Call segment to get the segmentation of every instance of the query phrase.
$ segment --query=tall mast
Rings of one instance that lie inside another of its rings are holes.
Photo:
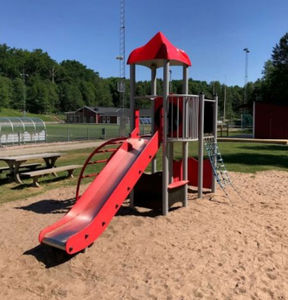
[[[125,76],[126,78],[125,69],[125,64],[126,60],[125,53],[125,0],[120,0],[120,33],[119,56],[115,57],[119,60],[119,80],[117,85],[117,89],[119,93],[119,104],[122,108],[121,111],[120,130],[120,134],[121,136],[125,135],[124,106],[125,108]]]

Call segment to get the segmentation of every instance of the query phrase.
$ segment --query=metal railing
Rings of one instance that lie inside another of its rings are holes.
[[[198,129],[199,107],[199,95],[183,95],[172,95],[168,96],[168,140],[173,141],[190,141],[198,139]]]

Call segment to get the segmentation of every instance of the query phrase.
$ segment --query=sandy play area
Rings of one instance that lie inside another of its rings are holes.
[[[157,299],[288,299],[288,194],[288,172],[270,171],[253,174],[232,173],[231,175],[241,194],[243,199],[231,191],[231,204],[219,188],[216,195],[206,194],[204,199],[196,201],[196,193],[190,193],[189,208],[174,209],[167,218],[145,210],[133,211],[128,208],[122,208],[103,234],[85,253],[81,253],[72,257],[64,255],[62,251],[39,245],[37,238],[40,230],[61,217],[73,203],[74,188],[50,191],[37,197],[0,205],[0,230],[1,234],[0,255],[0,299]]]

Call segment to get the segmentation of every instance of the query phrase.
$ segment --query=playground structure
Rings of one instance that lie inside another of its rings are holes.
[[[162,209],[162,214],[167,216],[170,206],[176,202],[180,202],[187,207],[187,190],[188,184],[198,186],[198,197],[202,198],[203,186],[215,192],[216,179],[222,188],[230,181],[217,146],[217,96],[213,99],[205,99],[205,95],[189,95],[188,90],[188,68],[191,64],[189,57],[184,51],[173,46],[163,34],[159,32],[144,46],[132,51],[127,61],[130,66],[130,89],[131,133],[128,138],[124,137],[109,140],[93,151],[87,159],[80,173],[76,191],[76,202],[69,212],[57,222],[41,231],[39,238],[40,242],[63,250],[70,254],[78,252],[84,249],[94,242],[103,232],[126,198],[130,195],[130,206],[143,206]],[[152,100],[152,132],[150,136],[140,136],[139,125],[139,111],[135,110],[135,103],[138,98],[135,94],[136,86],[136,65],[141,65],[151,69],[151,96],[141,96]],[[183,87],[182,94],[169,94],[169,66],[180,66],[183,70]],[[163,67],[163,96],[156,95],[156,69]],[[192,141],[198,141],[198,161],[193,158],[188,158],[188,143]],[[174,161],[174,143],[182,143],[182,160]],[[156,172],[156,154],[162,144],[162,171]],[[85,178],[95,178],[84,192],[80,192],[81,184]],[[100,172],[90,171],[98,164],[105,164]],[[151,161],[152,167],[151,175],[143,173]],[[204,161],[204,145],[205,145],[209,159]],[[108,158],[102,159],[102,154],[110,154]]]

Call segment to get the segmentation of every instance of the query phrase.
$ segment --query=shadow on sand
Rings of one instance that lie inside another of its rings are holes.
[[[48,200],[43,200],[24,206],[15,207],[16,209],[20,209],[34,212],[40,214],[60,214],[67,213],[73,205],[75,201],[75,197],[70,199],[62,200],[56,200],[52,199]]]
[[[45,267],[48,268],[54,267],[62,264],[68,261],[77,255],[78,254],[70,255],[65,252],[65,251],[42,244],[39,245],[31,249],[24,252],[23,255],[29,255],[33,256],[40,262],[44,263]]]

